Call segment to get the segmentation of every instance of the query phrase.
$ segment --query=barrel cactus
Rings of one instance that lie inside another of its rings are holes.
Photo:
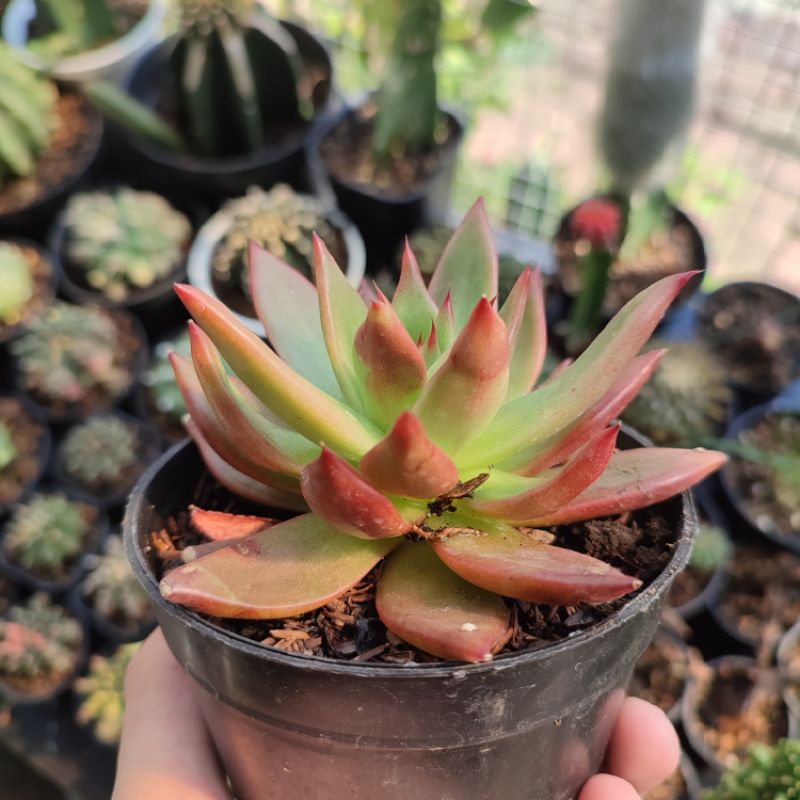
[[[148,396],[148,405],[157,417],[163,417],[163,427],[171,433],[177,431],[180,439],[184,435],[181,422],[186,411],[186,407],[176,381],[169,359],[170,353],[175,352],[181,356],[189,356],[190,348],[188,333],[183,332],[177,336],[158,343],[154,348],[150,365],[141,378]]]
[[[800,740],[783,739],[772,748],[761,745],[754,746],[745,762],[725,773],[718,787],[703,794],[703,800],[794,800],[800,796]]]

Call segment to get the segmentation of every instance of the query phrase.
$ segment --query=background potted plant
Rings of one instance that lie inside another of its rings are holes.
[[[688,557],[691,512],[684,497],[634,516],[652,538],[651,559],[608,534],[626,519],[603,521],[590,550],[583,521],[664,501],[717,468],[725,457],[709,451],[633,449],[613,452],[619,428],[607,425],[654,368],[657,357],[636,355],[689,275],[667,278],[631,303],[581,360],[532,393],[547,350],[540,278],[526,270],[499,314],[487,299],[497,293],[497,260],[484,211],[478,202],[454,235],[427,288],[409,249],[393,303],[380,296],[368,306],[346,280],[320,240],[316,240],[316,287],[279,259],[253,247],[250,266],[254,299],[275,353],[217,301],[190,286],[179,293],[197,324],[190,325],[192,360],[171,357],[192,418],[189,427],[212,475],[225,487],[259,507],[237,501],[206,474],[194,445],[175,448],[144,477],[127,510],[125,533],[134,570],[157,606],[158,619],[177,658],[199,683],[198,697],[215,739],[238,796],[259,797],[267,773],[276,792],[301,791],[308,797],[403,797],[411,773],[421,797],[571,797],[599,762],[624,684],[656,625],[670,580]],[[307,738],[309,703],[316,709],[311,738]],[[542,638],[560,640],[547,647],[527,648]],[[192,505],[206,510],[202,526]],[[491,739],[491,756],[477,753]],[[236,374],[228,377],[221,356]]]
[[[29,66],[64,81],[81,81],[99,79],[120,81],[147,49],[160,40],[167,10],[167,2],[162,0],[12,0],[7,4],[2,21],[2,38],[17,50],[20,60]]]
[[[28,240],[14,239],[0,241],[0,344],[19,334],[24,323],[32,319],[51,303],[55,294],[56,278],[50,257],[41,247]]]

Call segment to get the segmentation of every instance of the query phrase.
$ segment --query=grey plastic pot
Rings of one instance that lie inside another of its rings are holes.
[[[225,631],[200,616],[166,601],[159,593],[148,542],[151,531],[162,527],[164,518],[187,507],[206,471],[193,443],[178,444],[143,476],[128,505],[123,530],[133,569],[153,601],[162,630],[174,655],[195,681],[197,698],[238,800],[298,797],[311,800],[436,800],[572,800],[587,777],[598,769],[633,666],[656,630],[670,580],[685,565],[697,523],[692,499],[687,493],[658,507],[679,534],[669,565],[652,584],[605,621],[566,640],[479,664],[443,662],[405,666],[357,664],[281,652]]]
[[[36,0],[10,0],[2,19],[2,38],[18,51],[20,60],[32,68],[64,81],[87,82],[102,80],[121,82],[132,67],[146,51],[163,38],[164,23],[168,7],[167,0],[149,0],[148,8],[143,18],[128,32],[114,41],[87,52],[65,57],[51,62],[28,49],[29,27],[36,14]]]

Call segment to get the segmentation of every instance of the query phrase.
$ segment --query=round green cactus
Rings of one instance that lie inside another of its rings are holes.
[[[25,503],[17,506],[5,527],[3,547],[8,558],[17,564],[37,574],[48,577],[61,575],[67,564],[79,555],[92,529],[94,511],[86,505],[69,499],[61,493],[48,494],[37,494]]]
[[[67,206],[64,219],[66,230],[66,252],[69,263],[82,273],[87,285],[115,301],[122,301],[134,291],[147,288],[173,274],[180,264],[192,232],[192,227],[187,217],[175,209],[160,195],[150,192],[121,188],[112,193],[90,192],[73,195]]]
[[[731,546],[730,541],[723,530],[707,522],[701,521],[697,534],[693,543],[690,559],[691,566],[706,572],[711,572],[726,562],[731,552]]]
[[[772,748],[761,745],[754,746],[747,760],[724,774],[718,787],[702,795],[704,800],[798,800],[800,796],[800,741],[784,739]]]
[[[23,309],[30,302],[34,295],[34,280],[31,266],[23,251],[17,245],[7,242],[0,242],[0,324],[13,325],[21,321]]]
[[[12,463],[17,455],[17,450],[15,446],[11,431],[6,424],[0,422],[0,470],[4,469]]]
[[[157,344],[153,351],[150,365],[142,377],[142,383],[149,392],[153,407],[171,423],[179,425],[186,411],[186,406],[176,381],[169,359],[170,354],[174,352],[183,358],[190,354],[190,346],[188,333],[184,332],[177,336]]]
[[[63,469],[70,478],[90,489],[97,489],[105,487],[116,487],[135,476],[135,470],[140,461],[141,439],[136,426],[115,415],[95,417],[72,428],[66,436],[61,446],[61,456]]]

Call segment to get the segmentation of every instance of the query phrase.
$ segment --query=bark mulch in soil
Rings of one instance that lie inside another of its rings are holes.
[[[679,701],[689,672],[689,656],[686,646],[679,643],[669,633],[659,631],[635,666],[633,677],[629,689],[629,694],[651,702],[666,712],[671,711]]]
[[[667,602],[672,608],[680,608],[696,598],[704,591],[713,576],[714,571],[699,568],[690,564],[675,577],[669,592]]]
[[[16,501],[23,493],[30,482],[35,479],[40,470],[42,438],[47,435],[45,428],[28,414],[20,401],[12,397],[0,397],[0,422],[7,426],[16,451],[16,456],[9,465],[0,470],[0,507],[7,506]]]
[[[375,586],[380,574],[380,563],[360,582],[335,600],[314,612],[288,619],[260,621],[210,618],[218,626],[258,642],[286,651],[359,662],[401,664],[440,660],[407,644],[388,631],[378,617],[375,607]],[[553,528],[554,544],[587,553],[641,579],[645,587],[660,574],[672,556],[676,534],[663,518],[650,511]],[[555,607],[508,600],[511,611],[511,623],[506,637],[496,649],[496,655],[511,653],[557,641],[605,619],[628,602],[633,594],[612,602],[595,606]],[[151,535],[151,547],[160,557],[161,574],[178,563],[179,550],[204,541],[192,528],[187,511],[176,516],[168,519],[166,528]],[[218,492],[212,481],[205,480],[198,491],[195,504],[201,508],[247,513],[248,509],[215,502]]]
[[[82,170],[96,148],[100,130],[98,117],[86,100],[75,94],[62,93],[57,100],[56,123],[48,149],[37,159],[34,173],[28,177],[12,179],[0,191],[0,215],[16,212],[33,204],[58,188],[66,181]]]

